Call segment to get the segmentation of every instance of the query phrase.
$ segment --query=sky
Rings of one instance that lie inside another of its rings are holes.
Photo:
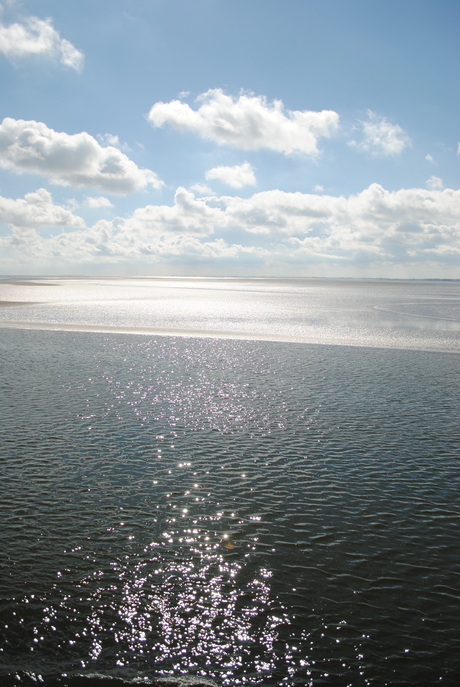
[[[451,0],[222,0],[0,0],[0,275],[10,275],[375,277],[380,278],[460,278],[460,121],[459,54],[460,2]]]

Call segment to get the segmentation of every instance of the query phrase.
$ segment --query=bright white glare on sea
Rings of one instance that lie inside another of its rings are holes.
[[[4,307],[0,307],[0,326],[52,329],[72,329],[219,337],[427,350],[458,351],[460,327],[460,281],[338,280],[300,279],[142,278],[135,279],[83,279],[29,279],[0,281],[0,302]]]

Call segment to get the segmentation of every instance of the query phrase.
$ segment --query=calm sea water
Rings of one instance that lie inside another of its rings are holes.
[[[331,685],[457,685],[460,672],[459,421],[459,283],[225,281],[91,282],[0,283],[0,299],[11,304],[0,310],[1,397],[0,685],[100,684],[108,677],[156,684],[159,678],[211,680],[218,685]],[[172,329],[195,336],[172,336]]]

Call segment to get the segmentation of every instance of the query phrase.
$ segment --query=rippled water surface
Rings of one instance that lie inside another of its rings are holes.
[[[51,684],[53,679],[94,674],[148,682],[162,676],[199,676],[224,686],[241,685],[457,685],[460,668],[459,440],[459,357],[452,353],[226,339],[174,337],[2,328],[1,333],[0,457],[1,463],[0,684],[7,685]]]

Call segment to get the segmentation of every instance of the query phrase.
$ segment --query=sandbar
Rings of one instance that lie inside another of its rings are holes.
[[[9,307],[27,306],[32,305],[39,305],[42,303],[38,302],[34,302],[16,301],[0,301],[0,308]]]

